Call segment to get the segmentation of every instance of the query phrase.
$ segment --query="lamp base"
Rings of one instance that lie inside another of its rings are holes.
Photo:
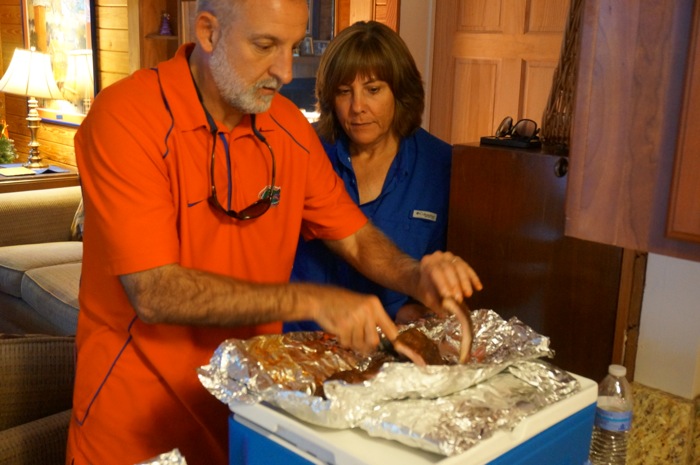
[[[22,165],[23,167],[31,169],[36,169],[47,168],[49,164],[45,163],[41,158],[38,161],[34,160],[29,160]]]
[[[32,169],[45,168],[49,165],[45,162],[44,162],[40,154],[40,144],[37,139],[37,132],[40,126],[41,117],[38,115],[37,108],[37,100],[30,96],[28,103],[29,112],[26,119],[28,123],[27,126],[30,132],[29,153],[27,162],[23,164],[24,167]]]

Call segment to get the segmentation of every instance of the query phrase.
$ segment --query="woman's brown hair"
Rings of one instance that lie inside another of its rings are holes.
[[[400,138],[408,136],[420,126],[424,107],[424,89],[420,73],[408,48],[399,35],[386,25],[375,21],[360,21],[341,31],[330,43],[321,58],[316,79],[317,111],[321,114],[316,127],[320,136],[332,142],[344,133],[338,121],[334,109],[335,96],[339,87],[353,82],[357,76],[368,77],[387,82],[392,91],[396,102],[393,129]]]

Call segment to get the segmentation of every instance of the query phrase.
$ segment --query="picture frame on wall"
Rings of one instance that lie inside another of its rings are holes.
[[[64,98],[60,99],[45,99],[38,109],[42,120],[76,126],[80,124],[89,110],[92,101],[98,89],[94,43],[95,31],[94,0],[76,0],[69,2],[52,2],[45,0],[22,0],[23,29],[25,48],[49,54],[55,80]]]

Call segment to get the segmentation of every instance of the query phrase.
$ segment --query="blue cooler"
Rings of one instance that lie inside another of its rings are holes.
[[[309,424],[275,408],[262,404],[234,406],[229,422],[230,465],[306,465],[310,464],[369,465],[409,464],[472,465],[488,464],[499,465],[582,465],[587,461],[597,397],[597,384],[589,379],[575,375],[582,387],[575,395],[551,405],[525,419],[512,431],[500,431],[463,453],[452,457],[446,457],[403,445],[398,442],[370,436],[360,429],[330,429]]]

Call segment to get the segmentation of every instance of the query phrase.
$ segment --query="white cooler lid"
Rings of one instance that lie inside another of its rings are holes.
[[[486,464],[563,420],[596,402],[597,398],[597,384],[592,380],[572,374],[580,382],[581,388],[575,395],[548,406],[523,420],[513,431],[498,431],[492,436],[459,455],[447,457],[404,445],[398,442],[369,436],[365,431],[358,429],[330,429],[306,423],[282,411],[264,404],[245,405],[240,403],[231,406],[235,420],[276,442],[294,451],[312,462],[342,465],[386,465],[392,463],[410,463],[414,465],[430,464],[451,465],[462,464],[475,465]],[[318,457],[321,461],[315,461],[312,457]]]

